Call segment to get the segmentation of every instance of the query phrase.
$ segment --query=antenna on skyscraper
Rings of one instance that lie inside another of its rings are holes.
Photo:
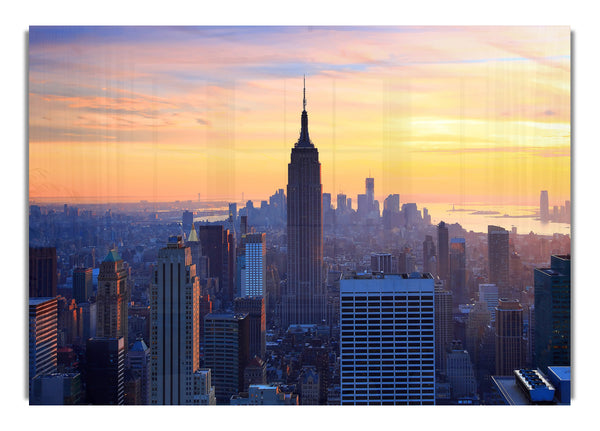
[[[305,87],[305,76],[304,74],[304,78],[303,93],[303,109],[305,112],[306,108],[306,104]]]

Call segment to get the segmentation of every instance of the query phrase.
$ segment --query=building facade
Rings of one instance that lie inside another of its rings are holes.
[[[266,233],[255,233],[241,236],[244,247],[245,264],[241,276],[241,297],[263,297],[266,293]]]
[[[97,319],[96,332],[96,337],[101,337],[116,338],[123,337],[125,341],[125,347],[127,347],[128,335],[128,311],[129,293],[127,287],[127,272],[123,264],[123,260],[116,250],[111,250],[107,255],[101,264],[98,279],[98,283],[96,303],[96,315]]]
[[[570,337],[571,327],[570,323],[571,317],[571,260],[570,255],[552,255],[550,268],[540,268],[534,270],[535,302],[534,314],[535,326],[535,338],[534,351],[535,365],[545,372],[548,366],[571,366],[570,354],[571,348]]]
[[[499,304],[496,310],[496,331],[495,335],[496,345],[496,375],[505,376],[512,375],[513,371],[523,367],[525,357],[524,353],[523,332],[523,308],[518,300],[499,299]]]
[[[57,293],[58,276],[57,271],[57,256],[55,247],[29,247],[29,298],[40,297],[55,297]]]
[[[94,405],[124,405],[125,401],[125,343],[123,337],[116,338],[104,337],[95,337],[87,340],[86,345],[86,386],[87,402]]]
[[[58,331],[57,325],[58,319],[58,307],[56,298],[29,298],[29,388],[30,402],[32,399],[32,382],[35,376],[55,373],[57,369],[57,351],[58,341],[57,337]]]
[[[157,267],[151,289],[151,405],[190,405],[194,404],[193,391],[193,374],[199,367],[199,305],[200,291],[199,282],[196,276],[190,249],[184,246],[181,236],[169,237],[166,247],[159,250]]]
[[[205,318],[204,341],[204,365],[211,370],[212,379],[215,389],[217,403],[221,405],[230,403],[231,396],[243,391],[244,377],[244,370],[249,361],[249,323],[247,314],[219,313],[210,313]]]
[[[434,281],[430,274],[413,273],[398,275],[362,275],[342,280],[340,284],[341,316],[340,333],[341,405],[426,405],[435,403],[435,368]]]

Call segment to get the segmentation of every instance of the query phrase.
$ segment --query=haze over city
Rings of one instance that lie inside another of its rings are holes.
[[[549,190],[550,206],[570,200],[570,41],[568,27],[177,27],[86,27],[54,28],[32,27],[30,32],[29,131],[29,199],[37,202],[91,202],[197,200],[243,201],[264,199],[286,184],[290,144],[298,137],[302,76],[306,76],[312,140],[318,142],[324,192],[354,196],[364,191],[364,177],[377,178],[376,197],[381,203],[388,194],[399,193],[402,202],[481,203],[538,206],[540,190]]]

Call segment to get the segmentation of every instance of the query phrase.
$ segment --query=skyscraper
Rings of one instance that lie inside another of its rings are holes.
[[[435,307],[435,350],[436,368],[445,372],[447,351],[453,337],[453,315],[452,310],[453,300],[451,291],[443,289],[442,284],[438,281],[435,285],[434,297]]]
[[[189,247],[185,247],[181,236],[170,236],[166,247],[159,250],[157,268],[154,273],[154,279],[151,285],[151,320],[152,324],[151,337],[151,404],[156,405],[193,405],[194,372],[199,368],[199,305],[200,289]]]
[[[455,310],[459,303],[460,304],[466,303],[469,300],[466,283],[466,244],[464,238],[452,238],[450,244],[449,274],[450,282],[450,289],[453,293],[455,301]]]
[[[86,385],[87,401],[94,405],[123,405],[125,400],[125,345],[123,337],[97,337],[88,339],[86,343]]]
[[[540,194],[540,221],[545,222],[549,221],[549,206],[548,193],[546,190],[542,190]]]
[[[434,317],[434,281],[430,274],[413,273],[398,275],[362,275],[340,280],[341,320],[340,329],[341,405],[435,404],[435,379],[434,348],[435,340]]]
[[[423,272],[433,273],[431,274],[436,276],[437,272],[437,268],[435,268],[436,260],[436,251],[435,244],[431,235],[426,235],[425,241],[423,243]]]
[[[36,376],[41,375],[55,373],[57,368],[57,323],[58,319],[57,298],[29,298],[29,386],[30,403],[32,399],[32,381]]]
[[[266,233],[256,233],[254,234],[247,234],[242,236],[242,240],[244,244],[245,268],[241,276],[241,297],[263,297],[266,293]]]
[[[92,268],[75,268],[73,271],[73,297],[78,304],[81,303],[87,302],[89,298],[93,293]]]
[[[502,376],[513,375],[513,371],[523,367],[525,358],[523,340],[523,308],[518,300],[500,299],[496,312],[496,374]]]
[[[365,193],[367,197],[367,203],[369,210],[369,212],[373,211],[374,205],[374,178],[365,178]]]
[[[215,387],[217,404],[228,404],[231,396],[243,390],[244,379],[243,372],[249,361],[249,322],[247,314],[217,313],[210,313],[205,318],[205,328],[204,337],[205,367],[211,369],[212,381]]]
[[[97,318],[96,337],[103,337],[116,338],[123,337],[125,341],[125,348],[127,348],[128,332],[128,311],[129,293],[127,287],[127,273],[124,267],[122,258],[116,250],[111,250],[107,255],[101,264],[98,279],[98,284],[96,304],[97,308]]]
[[[150,405],[150,382],[151,370],[150,366],[151,364],[150,349],[146,344],[143,339],[138,339],[129,351],[127,357],[127,367],[131,370],[135,377],[139,378],[141,382],[141,405]]]
[[[449,261],[449,237],[448,228],[445,223],[446,222],[441,221],[438,226],[438,275],[440,279],[448,281]]]
[[[535,366],[546,372],[548,366],[571,366],[570,354],[571,286],[571,260],[570,255],[552,255],[550,268],[538,268],[534,270],[535,318]]]
[[[293,324],[320,324],[326,317],[325,296],[322,276],[323,254],[323,228],[321,167],[318,156],[318,151],[309,138],[306,98],[304,96],[300,136],[291,153],[291,162],[288,166],[287,207],[287,230],[288,268],[287,289],[282,299],[282,322],[284,327]]]
[[[57,256],[55,247],[29,247],[29,298],[40,297],[55,297],[57,293],[58,274],[57,273]]]
[[[249,329],[249,358],[256,356],[265,359],[266,339],[266,326],[265,301],[263,297],[249,297],[245,298],[236,298],[234,301],[234,314],[248,314],[247,318]]]
[[[489,277],[489,283],[497,284],[503,296],[507,296],[508,292],[509,272],[509,232],[502,227],[490,225],[488,228],[488,255]]]
[[[186,246],[190,248],[192,256],[192,264],[196,264],[196,271],[197,277],[201,280],[206,279],[208,276],[209,267],[208,269],[208,258],[204,254],[202,248],[202,244],[199,239],[197,233],[194,223],[192,223],[188,237],[186,242]]]

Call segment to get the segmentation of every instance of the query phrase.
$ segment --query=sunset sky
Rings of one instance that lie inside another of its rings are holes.
[[[29,38],[29,199],[36,200],[60,197],[63,201],[172,200],[221,199],[233,201],[264,199],[286,185],[290,151],[299,136],[303,78],[305,74],[310,137],[319,150],[324,193],[344,193],[353,199],[364,190],[364,177],[374,176],[376,197],[381,201],[390,193],[399,193],[401,202],[479,202],[538,205],[540,190],[548,190],[552,206],[570,199],[570,27],[298,27],[30,27]]]

